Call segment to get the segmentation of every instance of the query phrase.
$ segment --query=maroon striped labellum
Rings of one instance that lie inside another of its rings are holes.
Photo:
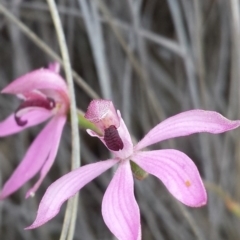
[[[108,148],[113,151],[118,151],[123,149],[123,143],[120,137],[116,127],[113,125],[112,125],[105,129],[104,134],[104,140]]]
[[[33,107],[46,108],[44,109],[50,110],[54,108],[55,108],[56,104],[54,100],[52,98],[48,98],[44,99],[45,98],[41,98],[37,99],[33,99],[27,100],[22,102],[15,112],[15,115],[14,115],[17,125],[22,127],[26,125],[29,122],[26,120],[22,120],[20,116],[18,116],[18,113],[22,111],[21,110]]]

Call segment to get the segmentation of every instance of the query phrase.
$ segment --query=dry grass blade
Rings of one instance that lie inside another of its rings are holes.
[[[64,69],[66,75],[66,79],[68,83],[70,99],[70,107],[72,135],[72,158],[71,169],[73,170],[80,167],[80,142],[78,130],[78,122],[75,95],[73,82],[71,68],[70,60],[66,43],[65,37],[55,1],[53,0],[47,0],[49,5],[50,10],[56,30],[62,56]],[[60,239],[65,240],[67,235],[67,240],[72,240],[74,235],[74,229],[75,229],[78,205],[78,193],[72,198],[74,199],[69,200],[70,202],[66,211],[66,219],[67,219],[64,223]],[[70,223],[68,222],[70,213]],[[70,232],[69,230],[70,227]]]

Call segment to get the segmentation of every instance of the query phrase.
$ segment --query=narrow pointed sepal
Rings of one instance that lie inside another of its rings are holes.
[[[59,142],[54,142],[55,136],[60,134],[59,130],[63,131],[62,130],[64,123],[59,121],[56,117],[51,120],[43,130],[37,136],[32,144],[29,148],[26,154],[21,162],[8,180],[4,185],[2,190],[0,194],[0,200],[5,198],[17,190],[22,186],[36,174],[42,167],[46,161],[49,156],[49,154],[56,144],[58,147]],[[60,140],[60,135],[58,140]]]
[[[60,210],[62,204],[67,200],[73,196],[83,187],[88,183],[118,162],[118,160],[112,159],[91,164],[81,167],[67,174],[60,178],[49,186],[40,203],[36,218],[32,225],[24,229],[31,229],[36,228],[44,224],[50,220],[57,215]]]
[[[173,138],[178,137],[190,135],[196,133],[205,132],[215,134],[217,134],[232,130],[240,126],[240,120],[233,121],[226,118],[220,114],[216,112],[212,111],[198,110],[191,110],[189,111],[183,112],[167,119],[157,125],[147,133],[143,139],[134,147],[135,151],[142,149],[153,144],[164,140]]]
[[[30,197],[28,196],[33,196],[41,184],[47,174],[52,166],[56,157],[60,142],[63,129],[64,126],[66,122],[66,116],[59,115],[61,116],[55,116],[55,118],[51,121],[54,121],[54,129],[52,129],[52,138],[51,142],[52,144],[47,158],[42,167],[40,172],[40,176],[38,180],[34,185],[32,188],[30,188],[26,194],[26,198]]]
[[[102,206],[102,213],[104,220],[110,231],[114,234],[117,239],[122,240],[137,240],[141,239],[141,234],[140,215],[139,208],[134,195],[133,178],[129,161],[125,161],[120,163],[118,169],[108,187],[104,195]]]

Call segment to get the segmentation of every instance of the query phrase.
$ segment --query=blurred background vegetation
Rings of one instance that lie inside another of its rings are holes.
[[[80,78],[75,78],[75,87],[78,107],[85,111],[90,100],[97,97],[113,100],[116,106],[120,111],[131,133],[136,139],[140,139],[150,129],[165,118],[189,109],[199,108],[217,111],[231,119],[240,119],[239,83],[240,79],[240,0],[83,0],[57,0],[58,8],[64,28],[71,60],[72,67],[89,87],[83,86]],[[208,192],[208,204],[204,207],[195,209],[186,207],[179,203],[169,194],[161,182],[152,176],[143,181],[135,181],[135,194],[140,207],[143,236],[143,240],[188,240],[197,239],[236,240],[240,239],[240,140],[240,129],[219,135],[199,134],[167,141],[154,145],[151,149],[168,148],[175,148],[184,152],[191,157],[198,167]],[[29,71],[45,66],[54,60],[53,53],[60,54],[58,41],[46,1],[40,0],[0,0],[0,85],[1,89],[17,77]],[[34,198],[25,200],[25,193],[36,179],[27,184],[13,195],[0,203],[0,236],[1,240],[58,239],[60,234],[64,215],[65,204],[58,215],[50,222],[36,230],[26,231],[22,229],[32,223],[40,200],[47,187],[55,180],[70,170],[71,147],[70,124],[65,128],[55,163]],[[80,193],[77,225],[74,240],[106,240],[115,239],[104,224],[101,214],[101,203],[104,192],[114,172],[108,171],[86,186]],[[4,183],[21,160],[28,147],[42,126],[37,126],[16,135],[0,139],[0,185]],[[91,138],[81,129],[81,157],[83,165],[111,157],[99,140]],[[19,102],[14,96],[0,95],[0,121],[17,108]],[[9,12],[19,21],[13,21]],[[33,38],[33,32],[40,39]]]

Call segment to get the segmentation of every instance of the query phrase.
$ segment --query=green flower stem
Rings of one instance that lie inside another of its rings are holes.
[[[78,122],[79,127],[80,127],[84,129],[90,129],[96,133],[100,136],[102,136],[103,135],[101,131],[95,126],[97,125],[95,125],[89,121],[84,117],[84,113],[82,111],[78,110],[77,112]]]
[[[148,173],[146,172],[139,166],[134,162],[130,160],[131,169],[135,178],[139,180],[141,180],[145,179],[148,175]]]

